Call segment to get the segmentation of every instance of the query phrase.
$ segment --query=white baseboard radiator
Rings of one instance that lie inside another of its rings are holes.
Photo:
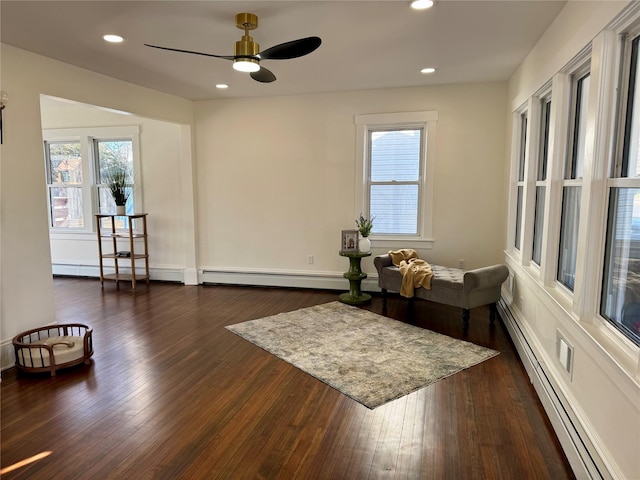
[[[522,362],[538,395],[577,479],[602,480],[610,480],[614,478],[607,469],[579,423],[575,414],[559,389],[554,384],[553,380],[538,359],[531,345],[525,336],[516,317],[517,313],[513,312],[502,298],[498,303],[498,311],[520,356]]]

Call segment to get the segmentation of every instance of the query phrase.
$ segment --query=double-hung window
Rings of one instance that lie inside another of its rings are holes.
[[[557,280],[572,292],[575,284],[575,274],[578,245],[578,235],[582,186],[582,180],[584,167],[587,102],[589,91],[590,76],[588,72],[574,75],[572,83],[572,118],[570,134],[569,151],[567,152],[564,171],[562,209],[560,228],[560,240],[558,258]]]
[[[638,70],[640,37],[636,37],[627,43],[626,68],[627,81],[626,88],[626,103],[621,115],[624,127],[621,131],[623,135],[620,148],[622,154],[616,156],[617,161],[612,166],[608,182],[609,198],[609,207],[605,255],[605,267],[600,308],[600,314],[635,343],[640,345],[640,76]]]
[[[517,250],[521,251],[522,237],[523,211],[525,179],[525,173],[527,142],[528,112],[525,111],[519,114],[519,139],[516,194],[516,214],[515,223],[514,246]]]
[[[420,184],[421,174],[421,151],[423,147],[424,129],[412,127],[396,128],[389,129],[372,129],[368,131],[369,170],[368,183],[369,214],[377,219],[374,226],[374,233],[389,234],[405,234],[414,235],[418,233],[419,223]]]
[[[111,127],[43,130],[50,228],[57,232],[88,232],[94,229],[93,214],[115,212],[115,203],[105,182],[106,173],[115,163],[124,166],[130,172],[129,197],[126,204],[126,213],[134,213],[134,205],[141,209],[141,199],[139,171],[138,127]],[[124,227],[126,223],[119,218],[118,225]]]
[[[84,180],[86,176],[83,172],[83,165],[81,151],[81,145],[79,140],[60,140],[56,141],[45,141],[46,170],[48,199],[50,214],[50,224],[52,228],[83,229],[85,225],[84,207],[85,203]]]
[[[546,97],[541,100],[541,118],[540,141],[540,147],[538,153],[538,162],[537,167],[535,204],[533,237],[532,260],[536,265],[541,266],[542,250],[542,242],[544,225],[545,199],[547,183],[547,172],[549,141],[549,129],[551,109],[551,97]]]
[[[132,214],[134,211],[133,207],[134,203],[133,198],[133,174],[134,170],[133,159],[133,143],[131,139],[93,139],[93,157],[95,161],[95,170],[97,174],[96,182],[98,190],[98,210],[101,212],[114,212],[116,208],[114,200],[108,187],[105,183],[109,173],[115,167],[120,168],[127,171],[130,182],[127,187],[128,198],[125,205],[127,214]]]
[[[355,211],[356,217],[361,213],[367,217],[375,217],[371,238],[381,246],[387,242],[413,240],[415,246],[420,246],[420,241],[431,242],[431,212],[433,183],[432,179],[433,145],[438,112],[409,112],[405,113],[362,115],[356,116],[358,144],[358,169],[356,205]]]

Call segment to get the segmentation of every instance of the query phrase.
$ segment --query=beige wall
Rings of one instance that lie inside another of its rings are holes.
[[[492,173],[501,168],[504,125],[505,84],[449,86],[264,99],[201,102],[197,104],[199,220],[199,268],[277,272],[284,275],[300,272],[341,277],[346,262],[336,254],[341,229],[352,228],[355,175],[355,139],[354,114],[410,109],[437,109],[441,118],[437,129],[435,177],[434,248],[421,254],[435,262],[456,266],[462,258],[470,268],[500,261],[502,235],[495,225],[504,206],[500,201],[501,181]],[[173,278],[170,273],[185,268],[181,231],[171,226],[180,210],[176,192],[167,188],[166,179],[180,176],[178,125],[131,115],[122,115],[91,106],[48,100],[42,103],[42,125],[45,129],[126,125],[140,125],[142,179],[145,209],[149,214],[151,267],[154,278]],[[95,274],[97,259],[95,235],[53,235],[51,240],[54,271],[61,273],[80,272],[72,266],[83,265],[83,274]],[[364,262],[368,271],[374,270],[370,258]],[[314,255],[314,265],[307,264],[308,255]]]
[[[469,268],[499,262],[503,245],[504,210],[501,173],[504,163],[506,84],[471,84],[451,86],[393,89],[256,99],[203,101],[196,104],[196,147],[198,192],[199,259],[204,268],[233,267],[288,271],[318,271],[341,275],[348,265],[338,254],[341,230],[354,228],[355,161],[356,141],[354,118],[356,114],[430,110],[438,111],[435,170],[429,173],[435,177],[433,232],[435,241],[433,249],[422,251],[421,255],[433,262],[454,266],[463,258]],[[370,258],[362,262],[366,271],[374,271]],[[307,265],[307,255],[315,255],[315,265]]]
[[[15,51],[2,49],[2,75],[0,88],[9,95],[9,102],[3,113],[3,143],[0,147],[0,225],[0,264],[1,288],[0,329],[4,346],[10,343],[11,337],[24,330],[43,324],[51,323],[55,320],[52,309],[53,297],[47,226],[46,202],[42,161],[41,132],[39,122],[39,97],[34,88],[32,76],[24,71],[23,65],[16,65]],[[3,347],[2,366],[6,365],[5,353],[10,350]]]

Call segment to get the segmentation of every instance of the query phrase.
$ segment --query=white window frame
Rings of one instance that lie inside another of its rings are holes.
[[[95,216],[98,211],[98,189],[94,140],[131,140],[132,146],[134,177],[133,199],[136,211],[144,211],[142,204],[140,145],[139,141],[140,126],[133,126],[72,128],[64,129],[43,129],[42,133],[44,142],[79,141],[81,146],[83,182],[82,186],[84,223],[84,228],[76,229],[53,227],[51,219],[51,208],[49,195],[47,195],[50,234],[55,238],[61,239],[66,238],[73,238],[78,235],[93,233],[96,231]],[[48,170],[48,160],[45,155],[45,165]],[[49,184],[47,179],[47,189]]]
[[[522,250],[526,243],[524,239],[526,214],[525,210],[526,204],[526,190],[527,172],[529,152],[529,145],[531,122],[529,116],[529,111],[530,105],[527,103],[513,112],[512,123],[514,127],[512,131],[512,153],[510,215],[508,242],[508,250],[515,256],[521,260],[523,259]],[[518,217],[518,190],[522,188],[522,194],[520,216]],[[518,236],[516,233],[519,233],[519,246],[516,246],[516,240]],[[520,178],[521,169],[524,173],[523,178]],[[523,126],[523,122],[526,118],[526,125]]]
[[[539,126],[538,137],[538,148],[533,177],[535,179],[533,199],[533,212],[532,216],[533,226],[531,244],[531,266],[539,271],[544,262],[546,250],[544,241],[545,237],[544,233],[547,228],[545,221],[548,217],[546,213],[548,209],[547,198],[547,192],[550,184],[549,180],[551,173],[550,164],[552,137],[551,125],[552,121],[553,106],[554,106],[551,89],[549,88],[533,99],[539,103],[540,109],[538,122]],[[543,209],[540,213],[537,210],[537,195],[539,187],[543,187],[545,191]],[[534,259],[535,249],[535,243],[538,238],[540,246],[540,261],[538,262]],[[543,231],[536,234],[535,228],[537,220],[541,219]],[[540,178],[541,176],[540,167],[543,162],[546,169],[544,178]],[[548,119],[546,114],[548,104],[550,108]],[[548,134],[547,140],[545,145],[545,133]],[[541,218],[536,216],[541,214]]]
[[[591,56],[588,60],[571,72],[569,77],[570,81],[570,88],[569,103],[565,106],[569,121],[565,135],[566,141],[565,155],[558,159],[558,167],[556,171],[560,174],[559,199],[557,221],[556,256],[552,260],[555,266],[553,283],[558,291],[567,299],[573,298],[575,303],[576,292],[581,288],[579,277],[581,276],[578,266],[582,262],[580,249],[582,233],[587,227],[583,219],[585,206],[584,183],[584,170],[591,168],[593,152],[586,132],[587,128],[592,128],[588,122],[594,123],[590,110],[593,97],[591,82],[592,78],[591,65]],[[560,272],[560,243],[562,239],[562,219],[565,190],[571,187],[580,187],[580,197],[578,204],[580,210],[576,248],[576,265],[574,271],[574,281],[573,290],[558,279]],[[582,119],[584,121],[585,135],[583,148],[584,154],[582,176],[571,177],[568,169],[574,161],[574,149],[577,138],[575,128],[577,120],[576,115],[578,101],[577,94],[577,88],[578,82],[588,75],[590,86],[585,105],[581,105],[581,109],[586,109],[586,113]]]
[[[608,218],[612,188],[640,188],[640,177],[631,175],[624,177],[620,176],[624,152],[627,109],[629,90],[628,86],[630,66],[631,45],[635,38],[640,36],[640,24],[636,23],[634,27],[630,28],[626,33],[618,36],[617,49],[611,46],[607,49],[603,48],[604,63],[614,63],[622,56],[621,64],[617,64],[615,71],[620,73],[621,79],[613,77],[617,84],[621,80],[623,84],[619,100],[617,113],[617,122],[618,128],[615,134],[614,152],[608,164],[602,164],[599,169],[606,185],[603,197],[603,209],[607,212],[604,219],[601,260],[603,267],[598,270],[602,273],[598,278],[598,299],[595,313],[597,320],[596,325],[602,332],[619,346],[624,347],[629,354],[636,355],[640,352],[640,347],[609,320],[601,314],[602,302],[602,290],[604,286],[604,265],[606,253],[605,239],[608,233]],[[609,109],[613,109],[613,104],[617,97],[613,97],[610,101]],[[640,74],[640,64],[635,74]]]
[[[86,187],[91,177],[90,165],[84,160],[86,149],[86,142],[83,142],[80,136],[79,135],[62,135],[56,138],[44,138],[45,168],[49,227],[51,231],[78,232],[86,231],[87,225],[87,219],[90,218],[90,205],[91,203],[90,190]],[[65,228],[52,226],[55,222],[53,216],[53,208],[51,204],[52,197],[51,193],[52,189],[60,187],[64,188],[69,186],[67,184],[50,181],[52,178],[51,165],[48,144],[53,144],[56,143],[79,143],[82,161],[81,166],[82,184],[78,185],[70,185],[72,187],[80,189],[82,199],[84,228]]]
[[[356,125],[356,172],[354,218],[358,218],[361,213],[368,217],[369,207],[369,191],[368,187],[369,171],[369,145],[368,138],[370,130],[377,130],[387,128],[411,128],[422,129],[424,133],[423,146],[421,153],[418,217],[418,233],[414,235],[371,234],[370,239],[373,247],[394,249],[403,248],[409,245],[417,249],[431,249],[434,243],[432,226],[433,214],[433,202],[436,126],[438,119],[438,111],[421,111],[417,112],[406,112],[356,115],[354,120]]]

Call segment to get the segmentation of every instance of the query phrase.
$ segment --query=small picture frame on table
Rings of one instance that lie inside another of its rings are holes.
[[[342,230],[342,234],[341,249],[343,251],[354,251],[358,250],[359,233],[358,230]]]

